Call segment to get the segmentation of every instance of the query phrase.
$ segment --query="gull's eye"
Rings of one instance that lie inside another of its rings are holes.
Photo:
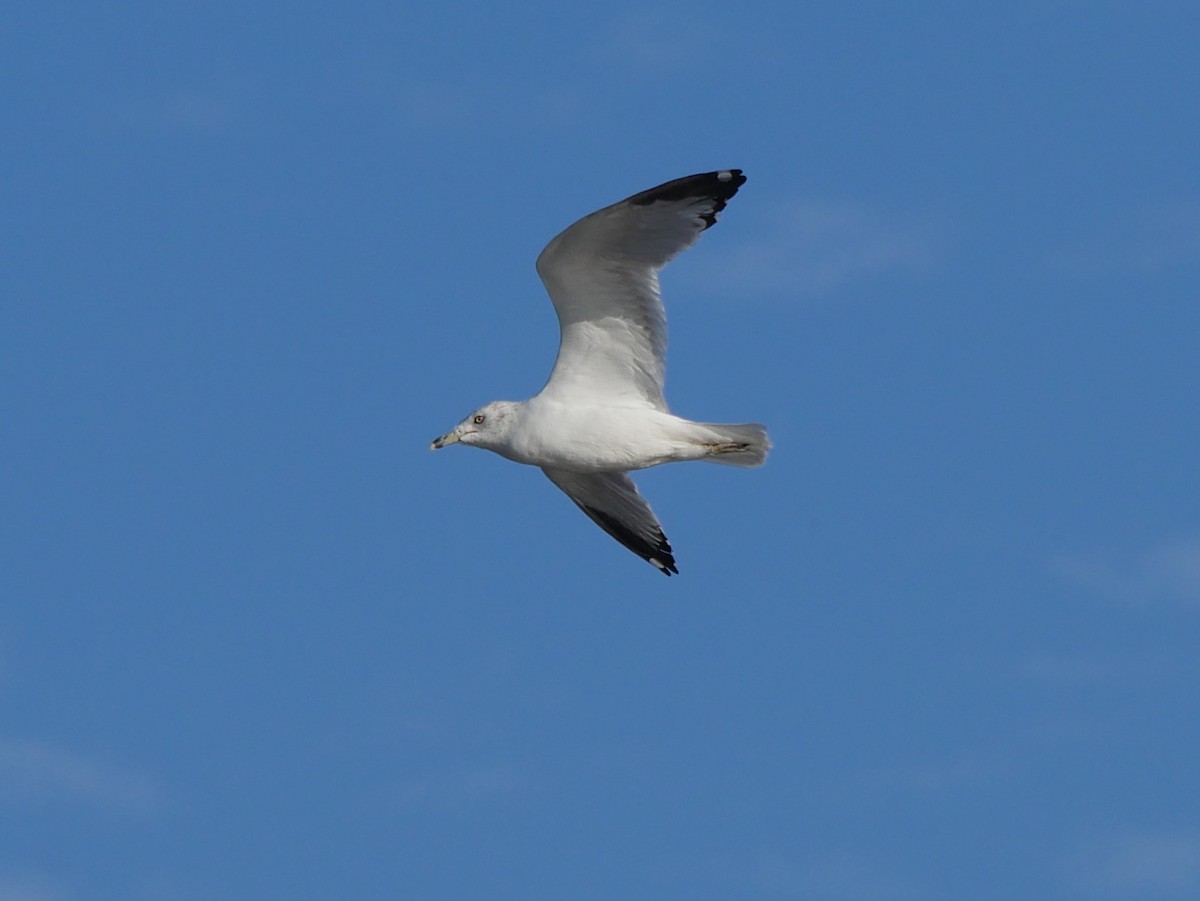
[[[481,425],[485,420],[485,416],[482,414],[478,414],[473,417],[473,423],[477,425]]]

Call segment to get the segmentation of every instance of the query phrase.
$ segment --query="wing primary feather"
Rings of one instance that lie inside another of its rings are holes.
[[[577,506],[604,530],[627,548],[656,567],[668,577],[679,572],[670,545],[662,531],[658,530],[653,542],[638,535],[625,526],[618,520],[603,511],[583,505],[577,501]]]
[[[741,169],[715,171],[679,178],[631,196],[627,202],[640,206],[649,205],[656,202],[677,202],[695,199],[707,199],[712,201],[712,208],[699,213],[706,229],[715,224],[717,214],[723,210],[727,203],[747,180]]]
[[[678,573],[674,556],[659,522],[627,473],[615,472],[581,473],[543,468],[544,474],[571,499],[574,504],[602,529],[624,546],[668,576]]]

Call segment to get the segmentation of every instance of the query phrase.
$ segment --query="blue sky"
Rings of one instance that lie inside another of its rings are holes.
[[[1200,14],[1187,2],[597,4],[43,3],[6,4],[0,36],[2,547],[0,598],[0,901],[394,898],[653,899],[1182,899],[1200,896],[1200,657],[1200,424],[1200,168]],[[672,336],[667,395],[681,416],[768,423],[776,448],[763,470],[670,466],[638,476],[675,549],[681,575],[667,580],[601,533],[537,472],[473,450],[428,451],[428,442],[484,401],[535,394],[552,364],[558,327],[532,265],[544,242],[582,214],[675,176],[735,165],[750,177],[717,226],[663,274]]]

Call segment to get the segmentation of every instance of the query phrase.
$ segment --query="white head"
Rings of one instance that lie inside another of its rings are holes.
[[[476,410],[462,421],[450,432],[434,440],[429,449],[434,450],[456,443],[496,450],[506,443],[507,437],[516,420],[515,412],[519,404],[509,401],[494,401]]]

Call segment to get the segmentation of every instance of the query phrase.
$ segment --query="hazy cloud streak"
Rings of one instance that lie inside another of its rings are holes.
[[[739,232],[754,235],[748,239],[726,239],[719,249],[706,254],[687,267],[688,289],[701,293],[719,292],[725,294],[819,298],[832,295],[880,275],[925,273],[942,264],[948,252],[943,227],[916,216],[883,212],[846,202],[803,201],[775,206],[758,222],[739,221]]]
[[[1105,597],[1127,603],[1141,604],[1167,600],[1200,603],[1200,534],[1169,541],[1133,554],[1108,555],[1094,554],[1068,556],[1057,561],[1054,568],[1064,579]]]
[[[88,759],[68,751],[38,742],[0,739],[0,792],[11,800],[34,804],[57,803],[86,804],[120,812],[148,813],[158,808],[162,800],[161,791],[146,777],[114,764]]]

